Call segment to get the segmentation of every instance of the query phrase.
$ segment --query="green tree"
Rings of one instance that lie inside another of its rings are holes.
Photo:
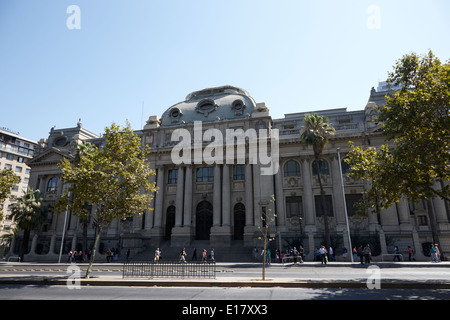
[[[2,205],[3,204],[5,200],[9,198],[11,193],[11,189],[17,184],[21,181],[20,180],[18,176],[10,169],[5,169],[0,171],[0,221],[4,220],[3,219],[3,213],[1,209]]]
[[[267,208],[266,206],[265,210],[267,211],[263,211],[261,216],[262,226],[263,227],[258,227],[258,228],[262,234],[262,236],[258,238],[263,241],[263,259],[262,276],[262,280],[265,280],[266,260],[267,256],[268,242],[272,240],[269,237],[269,229],[271,225],[275,223],[275,220],[277,216],[278,215],[274,214],[272,208]],[[275,203],[275,199],[274,195],[271,195],[270,202],[272,205]]]
[[[140,214],[145,210],[151,210],[150,205],[155,190],[155,183],[150,183],[150,179],[155,173],[149,166],[147,159],[150,151],[149,146],[141,147],[141,139],[135,135],[129,125],[122,128],[112,123],[111,127],[105,128],[104,145],[99,148],[84,148],[83,152],[79,152],[79,161],[71,162],[67,159],[63,159],[60,166],[64,183],[68,186],[63,195],[59,198],[57,206],[59,212],[64,212],[67,205],[74,215],[84,219],[88,217],[87,203],[97,208],[96,215],[97,231],[91,259],[85,277],[89,278],[100,236],[106,226],[115,219],[123,220]]]
[[[450,63],[442,64],[430,50],[427,55],[420,57],[413,53],[402,57],[396,64],[393,72],[389,74],[388,81],[396,85],[401,85],[401,89],[386,96],[386,104],[378,108],[379,114],[377,121],[382,122],[383,131],[391,145],[383,145],[378,148],[370,147],[365,150],[350,143],[350,151],[346,160],[351,167],[350,176],[354,179],[360,179],[368,181],[368,186],[363,193],[362,206],[369,209],[374,209],[377,213],[404,198],[416,202],[422,200],[428,201],[428,210],[433,237],[435,242],[439,242],[438,234],[434,212],[430,203],[431,199],[438,197],[448,201],[450,194],[449,186],[443,182],[450,180]]]
[[[35,229],[43,223],[47,216],[46,211],[41,210],[42,200],[42,196],[39,190],[28,189],[21,198],[17,198],[16,202],[12,204],[12,217],[18,228],[24,231],[22,245],[19,254],[21,261],[24,261],[24,256],[28,250],[28,244],[31,231]]]
[[[316,168],[316,172],[320,188],[321,201],[320,202],[320,208],[323,214],[324,222],[326,245],[328,249],[331,243],[328,220],[325,197],[325,192],[322,185],[320,170],[320,163],[322,159],[323,151],[328,142],[329,137],[335,135],[335,130],[332,125],[328,121],[330,120],[326,117],[314,114],[306,114],[304,121],[304,130],[300,138],[308,145],[312,145],[313,149]]]

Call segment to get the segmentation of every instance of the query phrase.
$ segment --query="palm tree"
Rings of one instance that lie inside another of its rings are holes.
[[[313,149],[317,175],[319,183],[321,196],[320,207],[324,217],[324,222],[326,245],[327,249],[329,248],[331,243],[328,221],[325,198],[325,193],[322,185],[319,164],[321,160],[324,148],[328,142],[328,137],[335,134],[335,130],[329,122],[328,118],[324,116],[320,116],[314,113],[312,114],[306,114],[304,121],[304,130],[300,138],[308,145],[312,145]]]
[[[28,189],[22,197],[18,198],[16,203],[12,204],[12,216],[15,222],[19,229],[24,230],[22,246],[19,252],[19,256],[22,262],[25,253],[27,252],[30,235],[31,231],[36,228],[45,221],[46,217],[46,211],[42,210],[41,211],[42,197],[39,190]]]

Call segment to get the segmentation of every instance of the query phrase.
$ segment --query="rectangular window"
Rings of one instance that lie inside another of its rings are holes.
[[[333,215],[333,207],[332,196],[330,195],[325,195],[325,210],[327,211],[327,215],[328,217],[332,217]],[[319,195],[317,195],[314,197],[315,201],[316,217],[320,217],[323,216],[323,213],[321,209],[321,196]]]
[[[168,184],[177,184],[178,169],[171,169],[173,170],[168,170]]]
[[[347,215],[350,216],[356,215],[358,210],[359,210],[358,202],[361,200],[362,196],[361,194],[346,194],[345,197],[346,201]]]
[[[290,197],[286,197],[286,216],[287,218],[294,217],[294,216],[301,217],[302,215],[302,197],[300,196],[288,196]]]
[[[14,156],[11,154],[7,154],[6,158],[8,159],[6,160],[14,160]]]
[[[8,169],[12,169],[12,165],[10,164],[5,164],[5,167],[3,168]]]
[[[243,165],[234,165],[233,168],[233,180],[245,180],[245,166]]]
[[[15,169],[16,174],[17,173],[21,173],[22,171],[22,167],[16,166]]]
[[[196,182],[213,182],[214,180],[214,168],[212,167],[204,167],[200,168],[197,168],[196,173]]]

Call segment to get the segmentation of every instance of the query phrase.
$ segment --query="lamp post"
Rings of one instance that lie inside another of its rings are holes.
[[[68,210],[68,205],[66,205],[65,216],[64,220],[63,231],[61,243],[59,255],[58,263],[61,263],[61,258],[63,249],[65,233],[66,225]],[[72,193],[68,192],[68,198],[70,198],[71,194]]]
[[[351,240],[349,224],[348,217],[346,202],[345,196],[344,183],[342,173],[341,163],[340,154],[340,149],[338,146],[337,151],[338,155],[338,159],[340,175],[341,184],[343,199],[344,204],[344,208],[346,223],[348,238],[350,248],[347,251],[350,256],[352,264],[354,262],[353,259],[352,244]]]

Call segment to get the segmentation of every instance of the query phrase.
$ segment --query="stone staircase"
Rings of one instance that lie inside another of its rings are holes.
[[[243,246],[243,241],[236,240],[231,242],[231,246],[229,247],[214,246],[215,256],[215,260],[218,262],[252,262],[252,248],[246,247]],[[197,250],[197,261],[201,261],[201,252],[206,248],[208,256],[211,250],[211,246],[209,240],[195,240],[190,245],[185,247],[187,255],[186,260],[190,262],[193,257],[193,252],[195,247]],[[170,247],[170,241],[163,241],[159,246],[162,256],[161,254],[163,260],[178,260],[182,247]],[[145,261],[149,261],[153,260],[155,248],[149,249],[136,255],[132,260]]]

